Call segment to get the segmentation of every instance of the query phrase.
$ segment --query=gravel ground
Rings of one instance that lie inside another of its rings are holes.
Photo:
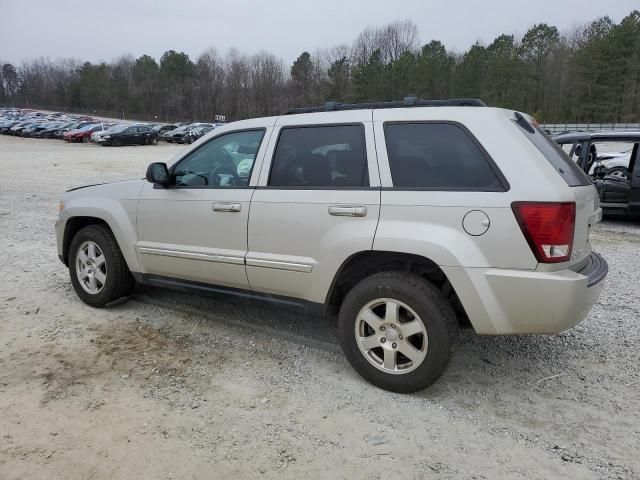
[[[609,262],[611,272],[601,300],[584,322],[569,332],[555,336],[481,337],[465,330],[448,372],[431,388],[414,395],[399,395],[376,389],[359,378],[346,362],[337,345],[334,319],[255,302],[182,294],[139,287],[129,302],[109,309],[93,309],[80,302],[71,288],[67,272],[57,258],[53,230],[59,194],[68,188],[104,178],[142,177],[148,162],[167,160],[181,148],[173,146],[108,148],[4,137],[0,142],[0,479],[97,479],[276,478],[537,479],[640,478],[640,407],[639,341],[640,223],[604,221],[595,229],[593,243]]]

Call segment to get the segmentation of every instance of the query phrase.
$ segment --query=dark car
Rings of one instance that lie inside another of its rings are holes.
[[[41,122],[39,123],[33,124],[22,130],[21,135],[21,136],[31,138],[35,136],[38,132],[46,128],[49,124],[49,122]]]
[[[22,131],[23,130],[27,128],[31,125],[34,124],[33,120],[29,120],[27,121],[22,121],[15,124],[6,131],[7,134],[15,136],[20,136]]]
[[[640,164],[639,159],[640,131],[611,131],[609,132],[577,132],[558,135],[553,138],[560,146],[577,164],[582,170],[593,177],[595,186],[598,191],[601,207],[605,214],[613,215],[640,216]],[[608,170],[604,163],[608,156],[599,154],[603,147],[610,147],[615,144],[619,150],[630,151],[628,168],[615,171]]]
[[[55,123],[47,125],[47,126],[33,135],[36,138],[55,138],[56,132],[70,125],[65,122],[58,122],[60,123]]]
[[[27,136],[33,138],[42,138],[42,132],[54,127],[62,124],[57,121],[48,121],[38,124],[37,126],[33,126],[23,131],[23,136]]]
[[[140,145],[157,144],[157,135],[150,126],[142,125],[123,125],[112,129],[111,129],[109,134],[102,137],[103,139],[102,145],[110,145],[114,146],[129,145]]]

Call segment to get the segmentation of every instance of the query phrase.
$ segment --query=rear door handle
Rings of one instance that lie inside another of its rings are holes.
[[[343,216],[362,217],[366,216],[367,212],[367,208],[365,206],[345,205],[333,205],[328,208],[329,214],[335,216]]]
[[[239,203],[217,203],[217,202],[212,204],[212,207],[213,211],[222,212],[240,212],[241,210],[241,204]]]

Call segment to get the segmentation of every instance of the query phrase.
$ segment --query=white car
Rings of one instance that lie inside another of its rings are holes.
[[[320,108],[294,109],[282,116],[244,120],[220,126],[177,155],[171,164],[151,163],[145,179],[83,187],[64,193],[56,230],[59,257],[69,269],[72,285],[82,301],[98,308],[130,296],[135,282],[205,293],[212,291],[319,307],[338,316],[338,336],[347,358],[362,377],[385,389],[406,393],[429,386],[442,374],[454,350],[459,323],[468,323],[478,334],[548,334],[571,328],[584,318],[600,295],[608,269],[606,261],[592,250],[589,233],[602,214],[592,180],[523,113],[488,107],[476,100],[418,100],[410,96],[402,102],[344,106],[332,103]]]
[[[602,164],[606,169],[607,174],[611,174],[617,172],[623,172],[628,173],[629,165],[631,157],[632,151],[630,148],[629,150],[622,152],[611,152],[598,155],[598,163]]]
[[[124,124],[115,124],[117,125],[112,125],[107,128],[106,129],[94,132],[91,134],[90,141],[93,143],[103,143],[104,141],[104,136],[109,135],[112,129],[122,126]]]

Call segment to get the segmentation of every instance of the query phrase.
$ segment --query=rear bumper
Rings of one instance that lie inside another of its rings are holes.
[[[482,334],[546,334],[557,333],[573,327],[583,320],[596,302],[602,290],[608,270],[607,262],[595,252],[573,270],[568,269],[554,272],[547,272],[495,269],[442,267],[451,282],[476,332]]]

